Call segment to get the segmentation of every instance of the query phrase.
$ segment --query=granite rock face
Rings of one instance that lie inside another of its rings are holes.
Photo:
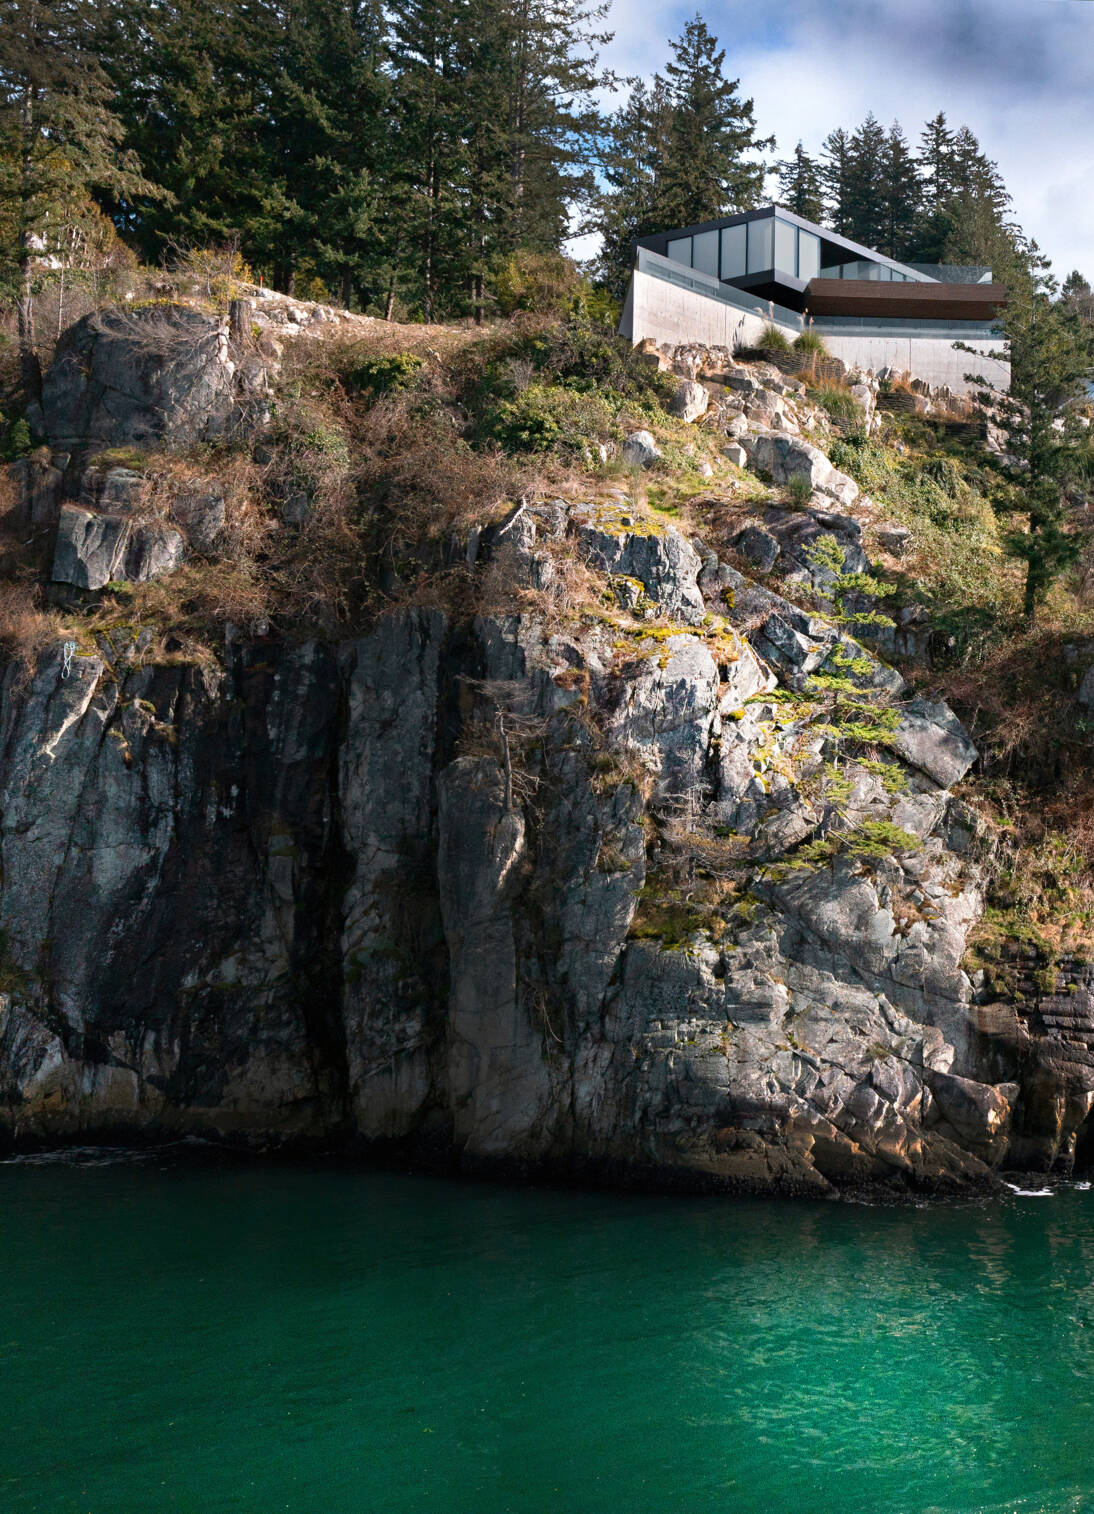
[[[394,611],[340,646],[230,638],[214,667],[167,657],[139,630],[46,650],[33,670],[7,669],[0,694],[0,1130],[18,1143],[196,1134],[255,1145],[389,1146],[470,1169],[562,1174],[619,1182],[819,1195],[859,1184],[944,1188],[989,1183],[1001,1165],[1067,1168],[1094,1104],[1094,1058],[1070,1034],[1094,1014],[1079,994],[1032,1018],[979,1000],[962,962],[984,885],[966,807],[951,792],[977,758],[968,736],[945,704],[906,697],[903,679],[823,611],[834,541],[847,574],[868,568],[856,521],[831,510],[768,510],[736,547],[768,577],[762,586],[671,525],[611,505],[529,500],[457,545],[459,559],[510,579],[518,611],[453,620],[437,608]],[[207,435],[226,419],[231,386],[214,332],[196,335],[186,374],[193,405],[175,407],[165,366],[154,370],[164,411],[118,386],[107,336],[89,326],[73,335],[50,401],[70,443]],[[106,471],[94,502],[61,508],[55,576],[90,591],[118,576],[168,571],[184,550],[180,530],[126,513],[137,486]],[[895,711],[881,760],[832,751],[833,731],[809,718],[810,675],[846,671]],[[782,433],[749,440],[754,463],[841,494],[818,449]],[[202,551],[223,527],[223,500],[213,487],[175,500],[172,517]],[[595,613],[566,616],[563,558],[596,583]],[[814,610],[789,597],[804,584]]]
[[[65,332],[43,384],[44,427],[54,446],[83,456],[109,447],[186,446],[218,436],[227,428],[235,405],[235,368],[229,354],[227,331],[217,321],[189,307],[153,305],[131,311],[116,309],[90,315]]]
[[[654,865],[648,837],[684,811],[773,856],[826,829],[783,706],[763,702],[779,677],[763,654],[771,618],[743,634],[694,626],[642,640],[621,660],[602,628],[570,641],[523,614],[452,625],[437,611],[394,614],[342,649],[235,644],[218,673],[148,661],[140,641],[76,657],[64,679],[60,648],[43,658],[27,690],[9,673],[0,732],[0,921],[5,949],[0,1045],[2,1120],[19,1140],[190,1132],[248,1141],[392,1142],[455,1156],[464,1166],[595,1174],[616,1180],[808,1193],[869,1181],[945,1185],[988,1181],[1021,1127],[1027,1155],[1052,1156],[1026,1129],[1021,1076],[978,1059],[977,1012],[960,957],[981,902],[976,871],[943,841],[959,736],[945,708],[919,708],[906,792],[853,765],[848,815],[901,828],[904,850],[866,865],[838,849],[824,866],[761,870],[730,931],[667,942],[641,923]],[[620,528],[620,558],[664,597],[668,574],[687,607],[700,558],[670,527],[656,553]],[[555,506],[522,517],[518,551],[531,558],[562,528],[590,555],[600,550],[581,511],[561,521]],[[1053,1141],[1066,1144],[1072,1096]],[[949,765],[927,755],[929,729]]]

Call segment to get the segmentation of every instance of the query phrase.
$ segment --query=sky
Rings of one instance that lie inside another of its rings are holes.
[[[1015,217],[1049,257],[1060,280],[1076,267],[1094,284],[1094,3],[1090,0],[704,0],[681,5],[671,0],[614,0],[606,24],[616,33],[602,60],[620,74],[650,77],[669,57],[669,42],[698,9],[726,51],[726,72],[741,81],[740,94],[754,99],[759,134],[776,134],[779,157],[789,157],[799,137],[813,153],[833,126],[856,127],[870,109],[886,126],[897,118],[914,144],[925,120],[943,109],[952,125],[967,124],[999,166],[1013,198]]]

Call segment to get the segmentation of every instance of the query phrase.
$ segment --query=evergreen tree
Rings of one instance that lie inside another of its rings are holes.
[[[847,132],[842,128],[837,128],[826,137],[822,146],[820,173],[826,217],[825,224],[838,233],[845,236],[850,234],[852,222],[851,193],[851,142]]]
[[[605,122],[605,144],[601,159],[601,170],[606,188],[597,201],[591,224],[600,234],[602,241],[598,264],[599,279],[616,298],[622,298],[630,275],[635,239],[666,228],[658,220],[656,189],[671,115],[663,79],[655,78],[652,87],[638,81],[626,102]]]
[[[813,222],[820,222],[824,213],[822,198],[822,181],[819,167],[805,152],[802,142],[799,140],[792,158],[779,162],[777,166],[779,175],[779,202],[789,210]]]
[[[899,123],[894,122],[885,139],[881,158],[880,199],[879,209],[881,225],[881,235],[875,246],[880,251],[895,259],[904,260],[915,250],[921,211],[921,186],[916,163]]]
[[[461,284],[466,273],[463,251],[467,242],[466,197],[461,193],[468,179],[469,145],[461,129],[460,13],[445,0],[407,0],[394,21],[389,51],[396,78],[394,97],[394,131],[395,163],[391,209],[398,218],[403,258],[413,271],[417,307],[428,322],[444,314],[444,292]]]
[[[931,133],[933,153],[918,238],[917,260],[928,262],[964,262],[990,264],[1002,240],[1002,256],[1008,257],[1013,249],[1008,238],[1006,215],[1010,200],[996,165],[984,155],[977,140],[966,125],[952,133],[938,131],[939,116],[926,129]]]
[[[596,49],[607,37],[595,30],[602,9],[584,9],[574,0],[468,0],[459,8],[440,0],[410,0],[394,21],[391,54],[393,67],[395,168],[392,181],[404,254],[418,270],[418,306],[427,317],[469,309],[482,316],[486,272],[518,246],[556,251],[567,232],[569,206],[588,197],[592,187],[589,144],[599,124],[593,97],[602,80],[597,70]]]
[[[1073,270],[1064,281],[1061,290],[1061,299],[1065,307],[1089,325],[1094,326],[1094,291],[1085,277],[1077,270]]]
[[[600,168],[605,187],[597,197],[590,226],[603,236],[599,265],[601,278],[612,292],[621,296],[629,275],[636,237],[712,219],[759,203],[767,169],[754,155],[773,146],[773,139],[756,137],[753,103],[738,96],[738,81],[724,78],[725,54],[698,16],[671,45],[674,58],[649,86],[636,83],[627,102],[605,123]]]
[[[664,228],[685,226],[755,206],[762,194],[766,170],[763,162],[750,156],[774,146],[774,138],[757,139],[753,102],[738,96],[739,80],[728,80],[724,73],[725,53],[699,16],[686,24],[683,35],[671,44],[673,60],[665,66],[665,89],[670,115],[655,191],[656,207]]]
[[[1088,538],[1076,528],[1067,498],[1071,484],[1088,482],[1090,438],[1077,413],[1077,405],[1086,399],[1086,382],[1094,360],[1094,332],[1059,294],[1047,260],[1033,241],[1012,231],[1008,255],[1000,244],[996,273],[1008,287],[1008,301],[999,326],[1007,340],[1010,365],[1009,393],[996,395],[1008,436],[1008,453],[1017,461],[1002,474],[992,502],[999,513],[1020,521],[1007,535],[1008,549],[1026,564],[1023,603],[1026,618],[1032,620],[1056,578],[1078,558]]]
[[[7,256],[14,266],[21,368],[28,401],[38,401],[41,381],[34,326],[34,265],[37,254],[48,244],[50,216],[56,219],[64,202],[78,189],[105,189],[119,196],[150,191],[133,153],[120,150],[123,128],[112,107],[110,83],[98,59],[97,12],[92,0],[0,0],[0,204],[13,241]]]
[[[299,207],[293,204],[274,138],[277,82],[282,75],[281,18],[272,0],[166,0],[152,7],[140,0],[118,0],[111,10],[105,46],[119,114],[125,125],[126,141],[146,164],[154,164],[158,182],[169,192],[166,200],[138,194],[110,207],[145,259],[158,262],[173,245],[237,244],[248,261],[277,281],[285,282],[287,253],[299,225]]]
[[[921,183],[921,206],[924,217],[928,219],[942,210],[956,192],[953,177],[954,133],[949,129],[945,112],[940,112],[926,123],[921,133],[918,157]]]
[[[862,124],[851,137],[848,148],[847,189],[847,235],[868,247],[877,247],[885,232],[884,214],[886,133],[870,112]]]
[[[485,273],[520,246],[543,252],[557,251],[568,230],[570,209],[588,201],[594,184],[590,162],[600,123],[594,96],[604,79],[598,69],[597,50],[610,36],[595,29],[606,7],[583,9],[577,0],[469,0],[466,10],[466,73],[462,95],[467,114],[466,131],[473,145],[470,173],[472,257],[471,296],[475,316],[482,318]]]
[[[301,252],[315,273],[349,307],[356,289],[368,286],[375,264],[373,229],[379,217],[384,155],[382,116],[390,83],[382,73],[384,21],[378,0],[287,0],[278,46],[279,68],[271,90],[271,117],[267,135],[268,155],[282,181],[292,212],[286,223],[286,242],[276,250],[281,283],[291,286]]]
[[[1009,207],[1010,199],[997,166],[982,152],[978,140],[966,125],[958,129],[953,139],[951,197],[969,196],[988,206],[1001,218]]]

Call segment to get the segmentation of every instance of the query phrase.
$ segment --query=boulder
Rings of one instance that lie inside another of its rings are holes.
[[[1094,708],[1094,664],[1083,675],[1078,692],[1078,702],[1086,709]]]
[[[43,456],[34,455],[17,460],[9,466],[9,476],[14,484],[18,500],[17,509],[20,521],[31,527],[50,526],[56,521],[63,490],[64,473],[63,468],[68,459],[63,456],[48,460]]]
[[[727,444],[722,450],[728,461],[738,468],[742,468],[746,466],[748,459],[748,454],[740,442],[734,441]]]
[[[649,430],[639,430],[628,435],[623,443],[622,456],[624,461],[632,466],[650,467],[662,454]]]
[[[177,496],[170,505],[173,518],[183,526],[190,544],[199,551],[206,552],[211,549],[225,522],[225,502],[223,496],[211,492],[188,494]]]
[[[110,513],[127,514],[135,502],[143,485],[143,476],[139,471],[119,466],[110,468],[92,467],[85,469],[80,481],[80,504]]]
[[[978,757],[978,752],[957,717],[945,703],[916,698],[906,706],[896,729],[889,738],[889,745],[911,766],[924,773],[942,788],[948,788],[965,776]]]
[[[876,528],[877,541],[882,550],[891,556],[898,559],[903,557],[911,544],[912,534],[909,528],[890,522],[882,522]]]
[[[732,538],[730,545],[758,571],[766,573],[772,569],[780,553],[780,546],[773,536],[759,527],[752,525],[745,527]]]
[[[184,549],[183,539],[177,530],[157,522],[133,527],[126,550],[121,577],[131,582],[141,582],[168,575],[179,567],[183,559]]]
[[[647,595],[667,616],[696,625],[707,611],[697,581],[702,561],[687,540],[673,528],[657,533],[644,534],[622,530],[608,518],[601,523],[594,519],[576,521],[576,534],[582,554],[591,565],[616,577],[625,576],[643,583]]]
[[[70,503],[61,508],[52,572],[52,581],[91,591],[100,589],[121,575],[130,529],[129,522],[122,517],[98,514]]]
[[[823,452],[808,442],[781,432],[762,431],[745,436],[743,442],[750,465],[757,472],[767,473],[775,484],[789,484],[794,478],[805,477],[813,490],[828,494],[846,507],[854,503],[859,494],[858,486],[846,475],[835,469]]]
[[[53,444],[79,454],[118,445],[187,447],[219,435],[228,428],[234,409],[234,366],[230,358],[227,332],[217,320],[191,307],[154,305],[135,310],[115,308],[85,316],[63,335],[42,387],[45,429]]]
[[[689,378],[679,384],[673,397],[671,408],[673,414],[687,423],[691,423],[699,419],[707,412],[710,402],[709,392],[703,385]]]
[[[1012,1117],[1012,1106],[1019,1093],[1019,1086],[1012,1083],[993,1085],[938,1071],[929,1073],[928,1083],[939,1113],[963,1145],[969,1146],[990,1162],[1003,1156],[1006,1150]]]

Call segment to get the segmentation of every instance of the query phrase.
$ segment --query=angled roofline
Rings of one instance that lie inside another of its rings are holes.
[[[865,259],[910,276],[912,282],[940,282],[921,269],[894,259],[810,221],[779,205],[772,203],[766,206],[681,228],[675,228],[635,239],[637,245],[655,252],[660,251],[650,243],[677,239],[773,216],[777,213],[782,218],[799,228],[818,236],[832,245],[854,255],[854,260]]]

